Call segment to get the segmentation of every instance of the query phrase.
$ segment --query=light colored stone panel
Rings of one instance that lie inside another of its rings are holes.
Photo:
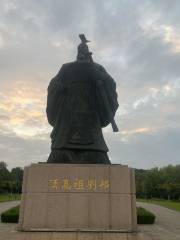
[[[75,193],[67,195],[69,196],[68,205],[68,210],[67,208],[68,214],[68,221],[67,226],[70,228],[88,228],[88,194],[84,193]]]
[[[44,164],[38,164],[28,167],[28,169],[26,179],[27,182],[25,186],[25,192],[31,193],[34,192],[40,193],[45,192],[47,192],[48,172],[49,171],[51,171],[51,169],[46,167],[46,165]]]
[[[130,170],[127,166],[113,165],[112,165],[110,169],[110,192],[113,193],[123,193],[121,194],[131,193],[131,185]]]
[[[24,193],[25,192],[27,187],[26,188],[27,182],[28,171],[29,167],[25,167],[24,169],[23,176],[23,180],[22,189],[22,193]]]
[[[135,184],[132,185],[134,176],[130,169],[128,167],[119,165],[75,165],[61,164],[63,165],[55,164],[34,164],[27,168],[28,170],[26,174],[27,184],[24,184],[23,191],[32,192],[63,192],[62,189],[48,188],[48,180],[53,180],[57,179],[61,180],[64,179],[68,179],[73,182],[77,179],[82,179],[87,184],[87,179],[96,179],[99,185],[101,180],[110,180],[110,187],[111,193],[126,193],[135,192]],[[97,187],[93,192],[107,192],[110,190],[101,188],[101,189]],[[80,192],[90,192],[85,187],[83,191],[81,188]],[[78,192],[78,190],[71,189],[71,192]]]
[[[99,166],[101,165],[93,165],[95,164],[89,165],[64,165],[60,166],[56,164],[52,166],[50,166],[51,170],[51,171],[48,172],[48,180],[59,179],[60,181],[64,179],[69,180],[70,180],[70,185],[72,186],[71,190],[54,189],[48,189],[48,192],[70,192],[68,191],[75,192],[108,192],[109,188],[106,189],[102,187],[98,187],[102,184],[102,180],[108,180],[109,182],[109,166],[105,165]],[[79,188],[77,186],[75,190],[74,188],[74,183],[78,184],[79,180],[83,182],[83,188]],[[88,186],[91,180],[95,180],[96,183],[94,188],[90,189]]]
[[[128,236],[128,240],[159,240],[156,238],[157,239],[151,238],[152,237],[145,235],[147,234],[141,233],[129,233]]]
[[[52,236],[51,240],[76,240],[78,239],[77,236],[78,233],[76,232],[54,232],[52,235]]]
[[[22,193],[21,198],[20,208],[19,217],[19,225],[17,226],[22,226],[22,225],[24,221],[24,213],[26,201],[25,196],[26,195]]]
[[[128,240],[127,235],[127,233],[103,233],[103,238],[101,239],[106,240]]]
[[[31,233],[27,235],[26,235],[24,239],[21,239],[23,240],[52,240],[52,233],[46,232],[47,233],[41,232],[33,232],[35,233]],[[17,239],[20,240],[22,240],[20,239],[22,238]]]
[[[131,177],[131,193],[136,194],[136,190],[135,179],[135,170],[131,168],[130,167]]]
[[[132,212],[132,228],[135,232],[137,229],[137,219],[136,204],[136,195],[134,194],[132,194],[131,198]]]
[[[96,233],[90,232],[92,233],[85,232],[87,233],[78,233],[78,235],[77,240],[103,240],[102,235],[102,233]]]
[[[46,217],[46,204],[47,198],[46,194],[41,194],[26,194],[25,199],[24,218],[23,226],[25,229],[34,228],[43,228],[45,227]]]
[[[127,230],[132,228],[132,216],[131,195],[129,194],[124,195],[118,194],[112,194],[111,197],[111,202],[110,213],[111,211],[110,218],[110,227],[113,229]]]
[[[89,169],[89,179],[91,180],[95,179],[96,181],[96,190],[93,192],[104,192],[108,193],[110,190],[110,186],[106,188],[104,184],[104,188],[102,185],[107,181],[108,181],[110,185],[110,165],[102,165],[101,167],[98,165],[92,165]]]
[[[104,229],[108,229],[109,227],[109,195],[107,194],[91,194],[89,198],[89,228],[94,229],[100,229],[98,228]]]
[[[48,180],[59,179],[62,187],[63,181],[68,181],[69,183],[69,189],[64,189],[61,187],[58,189],[48,189],[48,192],[87,192],[89,191],[85,188],[85,184],[89,178],[89,167],[84,166],[80,165],[69,165],[63,164],[61,167],[59,164],[55,164],[53,167],[51,164],[51,171],[48,172]],[[83,182],[83,185],[81,189],[81,186],[81,182]],[[76,183],[76,188],[75,186]]]
[[[80,164],[76,165],[64,164],[33,164],[25,170],[23,189],[24,193],[23,194],[20,221],[20,226],[25,230],[35,229],[48,230],[55,230],[59,231],[63,229],[70,230],[75,229],[90,230],[94,229],[102,231],[106,229],[125,230],[134,230],[136,226],[135,195],[129,193],[135,192],[134,178],[133,171],[126,166],[116,165],[84,165]],[[103,180],[110,180],[110,188],[104,189],[94,189],[91,191],[83,188],[78,190],[70,189],[67,192],[61,189],[56,189],[56,188],[49,190],[48,184],[48,180],[60,179],[64,178],[72,180],[81,179],[87,183],[87,180],[96,179],[97,182]]]
[[[46,213],[46,219],[45,224],[46,228],[52,229],[65,228],[67,227],[68,215],[68,195],[66,194],[52,193],[48,193],[47,196],[47,208],[45,209]]]
[[[73,178],[83,177],[88,178],[89,170],[89,168],[78,165],[77,166],[73,164],[72,165],[64,164],[55,164],[50,166],[51,171],[48,172],[48,177],[51,178]]]

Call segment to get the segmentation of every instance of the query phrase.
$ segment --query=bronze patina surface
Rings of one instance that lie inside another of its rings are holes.
[[[59,72],[51,81],[48,88],[47,109],[47,114],[48,122],[53,126],[53,130],[51,134],[52,145],[51,146],[51,152],[47,162],[52,163],[96,163],[111,164],[107,154],[108,150],[101,129],[111,123],[114,131],[118,131],[117,127],[114,121],[114,117],[118,106],[116,88],[116,83],[101,65],[93,62],[92,55],[88,48],[86,39],[84,35],[80,35],[81,42],[78,47],[77,61],[63,64]]]

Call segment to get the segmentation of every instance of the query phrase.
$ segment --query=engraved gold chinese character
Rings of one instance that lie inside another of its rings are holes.
[[[84,190],[84,180],[82,179],[76,179],[73,183],[73,185],[74,189],[79,190]]]
[[[89,179],[87,182],[87,189],[91,191],[95,191],[97,188],[97,186],[96,179]]]
[[[68,179],[63,179],[62,182],[62,190],[68,191],[71,190],[72,186],[70,180]]]
[[[60,189],[61,183],[59,179],[55,179],[51,180],[48,180],[48,186],[49,188],[57,190]]]
[[[101,189],[104,190],[110,189],[108,188],[110,187],[109,180],[105,180],[103,179],[99,182],[101,183],[97,186]]]

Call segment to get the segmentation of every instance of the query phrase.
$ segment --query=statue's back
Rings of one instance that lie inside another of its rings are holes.
[[[77,155],[81,152],[82,163],[92,163],[88,156],[94,155],[95,163],[110,163],[107,154],[108,149],[104,140],[102,132],[102,127],[106,126],[110,123],[114,116],[118,105],[117,101],[116,86],[114,81],[102,66],[91,61],[86,61],[87,50],[84,57],[82,52],[80,52],[80,56],[81,60],[69,63],[63,65],[56,77],[51,80],[48,89],[47,114],[49,123],[53,126],[53,130],[51,134],[52,143],[51,148],[53,149],[47,162],[62,162],[66,163],[70,162],[79,163],[75,160]],[[84,159],[83,154],[87,155]],[[100,161],[98,159],[101,154]]]

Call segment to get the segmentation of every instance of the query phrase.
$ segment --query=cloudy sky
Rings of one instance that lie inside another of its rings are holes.
[[[110,126],[103,130],[105,138],[110,150],[109,155],[113,163],[120,163],[139,168],[161,167],[170,164],[180,164],[180,12],[180,0],[113,0],[109,1],[99,0],[27,0],[0,0],[0,160],[8,163],[9,168],[28,165],[33,162],[46,161],[50,150],[50,141],[49,136],[51,129],[47,122],[45,111],[46,103],[47,87],[50,80],[56,74],[63,63],[74,60],[76,56],[76,48],[79,43],[78,34],[83,33],[92,41],[89,45],[95,61],[103,65],[116,81],[119,98],[119,108],[116,115],[116,121],[120,129],[120,133],[113,133]]]

